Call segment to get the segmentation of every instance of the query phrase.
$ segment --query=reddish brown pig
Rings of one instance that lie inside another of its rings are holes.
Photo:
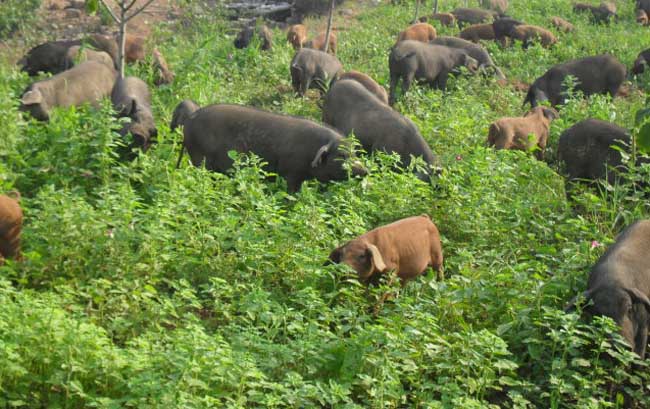
[[[493,146],[497,149],[529,150],[536,146],[539,148],[536,152],[537,158],[541,160],[543,157],[549,134],[550,122],[558,117],[557,111],[553,109],[539,106],[533,109],[523,117],[510,117],[502,118],[491,124],[488,137],[488,146]]]
[[[481,40],[487,40],[485,41],[495,40],[495,32],[492,24],[489,24],[478,24],[470,26],[461,31],[459,35],[460,38],[477,43]]]
[[[388,104],[388,96],[386,90],[375,81],[369,76],[365,74],[355,70],[351,70],[340,75],[340,76],[337,80],[351,79],[361,84],[365,88],[379,99],[382,103]]]
[[[412,25],[403,31],[398,34],[397,43],[407,40],[411,40],[423,42],[427,43],[432,40],[436,38],[436,31],[434,27],[429,24],[425,23],[419,23]]]
[[[428,215],[423,215],[399,220],[395,222],[372,230],[350,241],[332,251],[328,259],[335,263],[346,263],[357,272],[361,280],[366,281],[374,279],[391,270],[395,270],[403,284],[412,279],[422,274],[430,267],[436,270],[438,280],[443,280],[443,254],[439,231]]]
[[[127,34],[125,40],[125,59],[126,63],[130,64],[144,60],[145,56],[144,46],[145,38],[140,36],[133,35]],[[116,41],[120,40],[116,36]]]
[[[575,31],[575,27],[571,23],[560,17],[556,16],[552,17],[550,21],[553,26],[554,26],[558,31],[566,33]]]
[[[322,32],[314,38],[307,42],[304,46],[305,48],[309,48],[324,51],[325,47],[326,39],[326,32]],[[329,44],[327,52],[333,54],[331,55],[336,55],[337,45],[337,37],[334,31],[330,32]]]
[[[549,47],[557,42],[555,35],[550,31],[540,27],[531,25],[519,25],[512,29],[510,37],[523,43],[523,48],[526,48],[534,42],[539,42],[544,47]]]
[[[294,50],[301,49],[305,44],[307,40],[307,27],[302,24],[297,24],[289,27],[287,34],[287,41],[293,46]]]
[[[20,236],[22,227],[23,215],[19,202],[20,196],[19,192],[14,192],[16,197],[11,197],[7,195],[0,195],[0,259],[20,259]]]
[[[441,25],[449,27],[454,26],[456,22],[456,19],[454,15],[450,13],[436,13],[431,15],[419,18],[419,22],[424,23],[435,20],[439,21]]]

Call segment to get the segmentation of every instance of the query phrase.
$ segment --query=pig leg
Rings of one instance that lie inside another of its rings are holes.
[[[391,74],[390,81],[390,90],[389,105],[393,105],[395,101],[395,97],[396,89],[399,81],[399,77],[400,76]]]
[[[444,91],[446,90],[446,86],[449,74],[449,71],[444,71],[440,72],[434,83],[434,88],[437,89]]]
[[[430,249],[431,255],[431,259],[430,266],[436,271],[436,275],[437,281],[443,281],[444,279],[443,256],[441,242],[438,240],[431,240]]]
[[[414,79],[415,73],[413,72],[409,72],[405,77],[402,84],[402,94],[405,95],[410,88],[411,85]]]
[[[310,86],[312,81],[312,77],[310,76],[305,76],[302,80],[300,86],[300,95],[302,96],[306,95],[307,91],[308,90]]]

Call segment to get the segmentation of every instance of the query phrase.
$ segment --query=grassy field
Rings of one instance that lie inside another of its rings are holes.
[[[646,195],[630,186],[575,187],[571,202],[555,159],[559,133],[579,120],[594,116],[633,129],[635,112],[644,106],[648,75],[633,83],[628,97],[612,99],[606,96],[570,100],[554,123],[545,163],[524,152],[496,151],[484,147],[489,124],[498,117],[524,114],[522,93],[481,76],[453,79],[446,94],[417,85],[395,107],[414,121],[443,164],[444,171],[428,185],[407,174],[391,172],[395,157],[365,158],[369,177],[324,185],[308,181],[297,195],[287,195],[285,180],[269,181],[257,159],[241,157],[232,175],[215,174],[191,166],[186,158],[180,170],[174,169],[182,133],[168,131],[172,110],[181,99],[192,98],[200,104],[239,103],[320,120],[320,110],[314,93],[304,100],[292,94],[288,64],[294,52],[275,29],[275,47],[270,53],[233,48],[230,24],[217,12],[187,5],[186,20],[155,33],[155,42],[177,74],[175,84],[154,90],[154,107],[159,129],[159,144],[130,163],[119,159],[117,127],[108,101],[100,112],[89,108],[58,110],[49,123],[39,123],[18,113],[18,98],[31,79],[7,63],[0,64],[0,190],[18,189],[23,195],[25,261],[0,266],[0,407],[51,408],[587,408],[621,407],[625,393],[644,407],[650,406],[649,369],[621,344],[610,319],[586,323],[562,310],[570,298],[584,290],[589,269],[623,227],[650,214]],[[389,285],[366,289],[345,266],[322,266],[332,248],[367,230],[403,217],[428,213],[442,233],[447,280],[436,283],[433,273],[412,282],[374,316],[371,308]],[[577,32],[559,36],[559,44],[549,50],[534,46],[527,50],[486,45],[508,78],[530,83],[552,65],[575,58],[609,51],[630,67],[639,51],[648,47],[648,29],[634,23],[633,1],[619,2],[620,21],[607,26],[592,25],[565,0],[513,1],[509,15],[548,28],[550,16],[560,15],[576,24]],[[386,87],[388,83],[388,53],[398,32],[413,18],[412,5],[346,5],[360,12],[356,19],[337,17],[340,59],[345,68],[367,72]],[[145,64],[127,70],[152,84],[152,69]],[[446,11],[465,2],[456,0],[440,2]],[[648,168],[636,170],[632,179],[648,178]],[[456,35],[459,29],[439,28],[439,35]]]

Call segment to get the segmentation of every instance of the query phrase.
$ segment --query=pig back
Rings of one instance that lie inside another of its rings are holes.
[[[232,160],[228,155],[228,151],[251,152],[265,160],[268,164],[267,168],[278,173],[281,165],[285,171],[280,173],[283,177],[287,171],[299,171],[308,172],[311,162],[319,148],[327,144],[340,141],[342,137],[334,130],[306,119],[272,113],[248,107],[236,105],[219,104],[204,107],[195,112],[184,127],[184,144],[194,165],[199,166],[205,159],[206,169],[224,172],[232,166]]]
[[[86,61],[70,69],[50,78],[34,84],[40,88],[45,96],[49,94],[50,104],[51,107],[56,106],[64,107],[75,106],[85,103],[89,103],[96,105],[101,99],[110,95],[115,82],[116,74],[115,70],[101,63],[94,61]]]
[[[126,77],[124,78],[118,78],[115,83],[111,93],[111,99],[114,107],[118,114],[126,116],[133,114],[135,110],[140,109],[151,110],[151,93],[146,83],[137,77]]]

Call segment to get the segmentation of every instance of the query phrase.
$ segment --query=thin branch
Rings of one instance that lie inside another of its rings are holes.
[[[125,7],[125,12],[127,12],[136,4],[137,0],[132,0],[130,4],[129,5]]]
[[[126,17],[126,21],[128,21],[132,19],[132,18],[136,16],[149,6],[154,0],[148,0],[145,4],[132,13],[130,16]]]
[[[112,10],[105,1],[106,0],[100,0],[101,3],[104,7],[109,13],[115,22],[119,24],[120,22],[119,18],[116,16]]]

